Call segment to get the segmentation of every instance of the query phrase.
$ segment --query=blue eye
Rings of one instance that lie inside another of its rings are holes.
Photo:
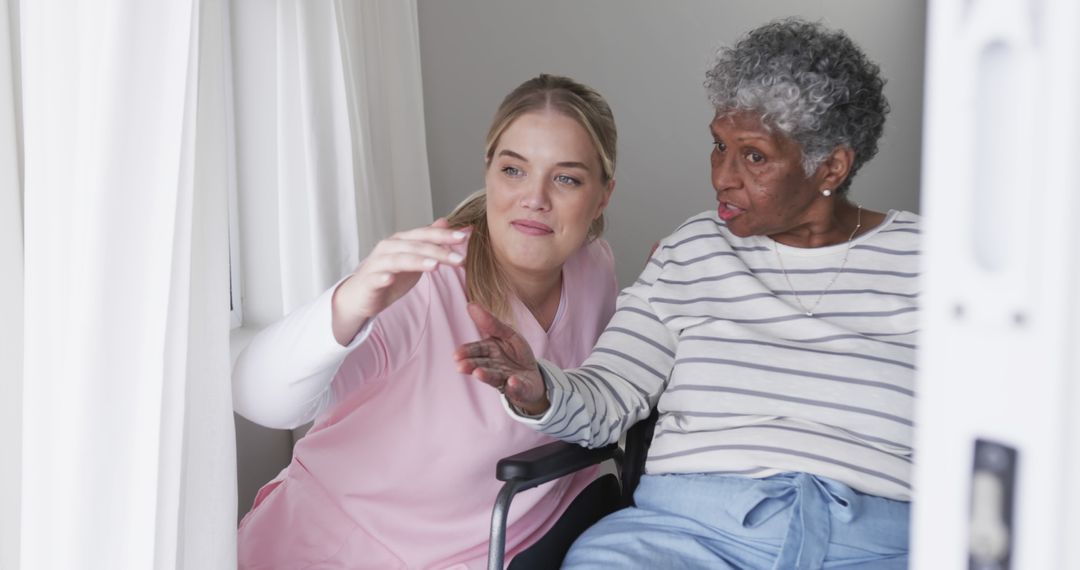
[[[575,178],[567,175],[556,175],[556,181],[561,184],[573,186],[578,186],[582,183]]]
[[[519,168],[512,166],[504,166],[501,170],[505,175],[512,177],[518,177],[524,174]]]

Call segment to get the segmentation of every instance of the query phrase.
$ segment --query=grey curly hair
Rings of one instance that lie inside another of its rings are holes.
[[[802,167],[807,176],[811,175],[833,150],[841,145],[853,149],[854,159],[846,179],[835,192],[846,192],[856,171],[876,154],[889,105],[883,93],[884,82],[879,69],[844,32],[830,30],[819,24],[793,18],[771,22],[750,32],[733,46],[721,49],[714,65],[706,74],[705,88],[718,116],[744,111],[758,112],[766,126],[777,129],[800,145],[803,153]]]

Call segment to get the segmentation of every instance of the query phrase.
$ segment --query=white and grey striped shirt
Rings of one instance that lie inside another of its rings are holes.
[[[809,250],[784,246],[760,235],[742,239],[731,234],[713,211],[694,216],[660,244],[638,281],[621,293],[615,314],[584,366],[568,372],[542,361],[553,407],[540,420],[519,419],[554,437],[594,447],[611,443],[656,405],[660,415],[646,466],[647,473],[738,473],[760,478],[787,471],[806,472],[835,479],[865,493],[910,501],[915,363],[919,282],[919,217],[909,212],[890,211],[882,224],[851,242]],[[836,274],[850,245],[848,264],[808,317],[795,298],[810,308]]]

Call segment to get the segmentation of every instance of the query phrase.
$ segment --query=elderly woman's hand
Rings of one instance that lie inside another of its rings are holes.
[[[529,344],[509,326],[501,322],[480,306],[470,303],[468,309],[482,336],[482,340],[460,346],[455,352],[454,357],[461,372],[472,375],[476,379],[497,389],[521,412],[532,416],[544,414],[550,406],[545,384]]]

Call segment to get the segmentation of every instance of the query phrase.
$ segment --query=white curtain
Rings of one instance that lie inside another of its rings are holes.
[[[274,3],[239,2],[234,5],[233,22],[240,221],[244,324],[257,327],[273,322],[297,306],[308,302],[357,264],[375,242],[395,230],[430,223],[432,215],[423,115],[416,0],[279,0]]]
[[[17,568],[19,556],[19,526],[21,433],[23,292],[23,228],[19,129],[17,96],[19,87],[16,46],[18,38],[17,13],[9,14],[9,7],[16,6],[6,2],[0,5],[0,459],[0,509],[0,569]]]
[[[234,81],[240,277],[238,285],[242,292],[243,327],[233,332],[234,356],[259,328],[275,321],[299,305],[308,302],[352,269],[379,239],[397,230],[430,223],[432,212],[424,124],[416,0],[278,0],[274,2],[235,2],[232,7],[232,76]],[[304,428],[287,435],[237,419],[240,513],[248,509],[258,487],[277,474],[290,460],[292,443],[305,432]]]
[[[22,443],[21,569],[227,568],[235,562],[234,452],[227,357],[228,304],[225,208],[227,166],[223,163],[225,136],[220,117],[227,111],[223,81],[223,6],[219,0],[81,2],[77,0],[32,1],[20,6],[25,173],[25,329]]]
[[[415,1],[365,0],[261,3],[195,0],[149,3],[141,0],[8,2],[15,20],[0,18],[0,264],[0,430],[9,437],[2,451],[17,461],[0,461],[0,567],[32,569],[103,568],[229,568],[235,563],[236,467],[229,384],[227,195],[234,184],[239,188],[242,281],[249,325],[269,323],[333,282],[384,234],[431,221],[431,204],[424,137]]]

